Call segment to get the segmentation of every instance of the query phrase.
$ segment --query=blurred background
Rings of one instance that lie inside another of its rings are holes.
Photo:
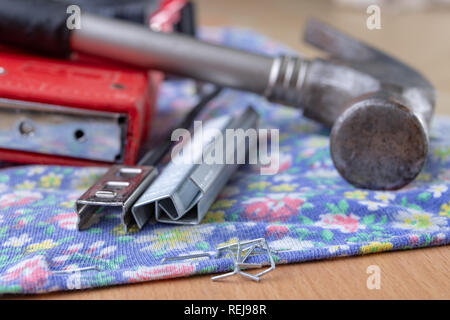
[[[200,26],[225,26],[245,28],[260,32],[301,52],[308,56],[316,56],[319,52],[302,42],[302,31],[308,17],[316,17],[398,58],[424,74],[433,84],[437,90],[437,97],[436,114],[450,114],[450,0],[263,0],[194,0],[197,12],[197,21]],[[368,30],[366,22],[370,15],[366,11],[369,6],[374,4],[380,7],[381,29]]]

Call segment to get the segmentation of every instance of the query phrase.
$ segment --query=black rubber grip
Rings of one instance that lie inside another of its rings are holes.
[[[70,54],[69,40],[70,32],[66,25],[66,20],[70,17],[67,13],[67,5],[50,0],[0,0],[0,43],[19,47],[45,54],[60,57],[64,57]]]

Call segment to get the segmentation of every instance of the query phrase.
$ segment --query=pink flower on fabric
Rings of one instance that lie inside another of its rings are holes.
[[[47,263],[44,256],[40,255],[23,261],[8,269],[1,279],[3,281],[12,281],[20,279],[19,283],[22,288],[26,290],[36,289],[40,288],[45,285],[50,274]]]
[[[355,215],[350,213],[349,215],[341,214],[328,214],[320,215],[321,220],[315,223],[315,225],[325,228],[332,229],[337,229],[344,233],[350,233],[355,232],[360,229],[365,229],[364,225],[359,224],[359,217]]]
[[[0,197],[0,208],[4,208],[12,206],[16,206],[27,205],[33,202],[42,198],[42,194],[38,192],[33,192],[26,190],[20,190],[13,193],[6,194]]]
[[[71,258],[72,255],[78,252],[83,248],[84,244],[82,243],[77,243],[79,244],[74,244],[69,246],[68,248],[64,250],[62,255],[54,257],[52,260],[52,262],[58,265],[64,263]]]
[[[103,247],[104,246],[106,242],[101,240],[99,241],[98,241],[89,246],[85,251],[85,253],[90,254],[91,254],[98,249]]]
[[[418,235],[412,234],[414,235],[410,235],[409,237],[409,241],[411,245],[416,245],[418,243],[419,239]]]
[[[294,194],[268,194],[266,197],[250,199],[242,203],[245,205],[244,214],[250,219],[257,220],[284,221],[288,219],[292,216],[298,214],[298,209],[302,206],[305,201]]]
[[[103,259],[115,252],[117,250],[117,246],[109,246],[107,247],[102,249],[95,258],[99,259]]]
[[[52,223],[56,222],[58,224],[59,228],[67,230],[76,230],[77,228],[77,216],[76,212],[70,212],[72,213],[67,213],[59,214],[53,217],[50,221]]]
[[[127,278],[131,282],[136,282],[152,280],[163,279],[169,278],[186,276],[190,275],[195,271],[195,267],[193,265],[185,263],[186,264],[178,263],[176,264],[167,265],[163,265],[152,267],[140,267],[136,270],[132,271],[127,271],[123,273],[123,276]]]
[[[82,243],[77,243],[79,244],[74,244],[69,246],[64,252],[66,254],[73,254],[79,252],[79,250],[85,245]]]
[[[285,226],[279,225],[271,225],[267,227],[266,228],[266,236],[269,237],[274,236],[277,238],[281,238],[288,233],[289,233],[289,228]]]
[[[20,221],[19,219],[15,225],[13,225],[14,230],[15,229],[23,229],[25,226],[27,222],[27,220],[25,219],[20,219]]]
[[[245,201],[249,204],[245,207],[245,214],[251,217],[253,217],[253,216],[257,219],[263,219],[263,218],[268,216],[269,214],[269,204],[267,203],[263,200],[259,201]],[[257,199],[252,199],[255,200]]]

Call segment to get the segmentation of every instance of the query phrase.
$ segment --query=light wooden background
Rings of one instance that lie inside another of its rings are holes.
[[[318,18],[398,58],[422,72],[435,86],[438,94],[437,113],[450,115],[450,7],[432,7],[425,10],[415,10],[410,8],[402,10],[399,6],[391,7],[381,7],[381,30],[367,30],[366,25],[366,8],[351,8],[333,5],[332,1],[324,0],[197,0],[199,14],[198,19],[201,25],[226,26],[232,26],[248,28],[265,34],[273,39],[280,41],[312,57],[319,52],[302,42],[302,31],[306,20],[310,17]]]
[[[209,275],[182,279],[167,280],[67,293],[57,293],[32,297],[38,299],[228,299],[432,299],[450,299],[450,251],[448,246],[407,251],[395,252],[304,263],[278,267],[258,284],[239,277],[230,278],[221,282],[212,282]],[[382,8],[382,30],[366,30],[366,14],[364,9],[353,10],[331,6],[329,1],[233,0],[197,0],[199,21],[201,25],[246,27],[258,31],[305,53],[312,56],[318,52],[301,43],[301,32],[307,17],[312,16],[323,19],[341,29],[402,59],[422,72],[431,80],[438,90],[437,114],[450,114],[450,11],[440,8],[419,12],[411,10],[404,11],[397,9],[393,10]],[[366,286],[367,277],[366,270],[369,265],[378,265],[382,272],[381,290],[369,290]]]

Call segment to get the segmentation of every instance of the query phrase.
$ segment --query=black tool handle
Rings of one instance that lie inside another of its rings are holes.
[[[0,0],[0,43],[15,46],[53,56],[64,57],[70,54],[70,45],[69,41],[70,31],[66,26],[66,22],[69,17],[67,13],[67,5],[51,0]]]

